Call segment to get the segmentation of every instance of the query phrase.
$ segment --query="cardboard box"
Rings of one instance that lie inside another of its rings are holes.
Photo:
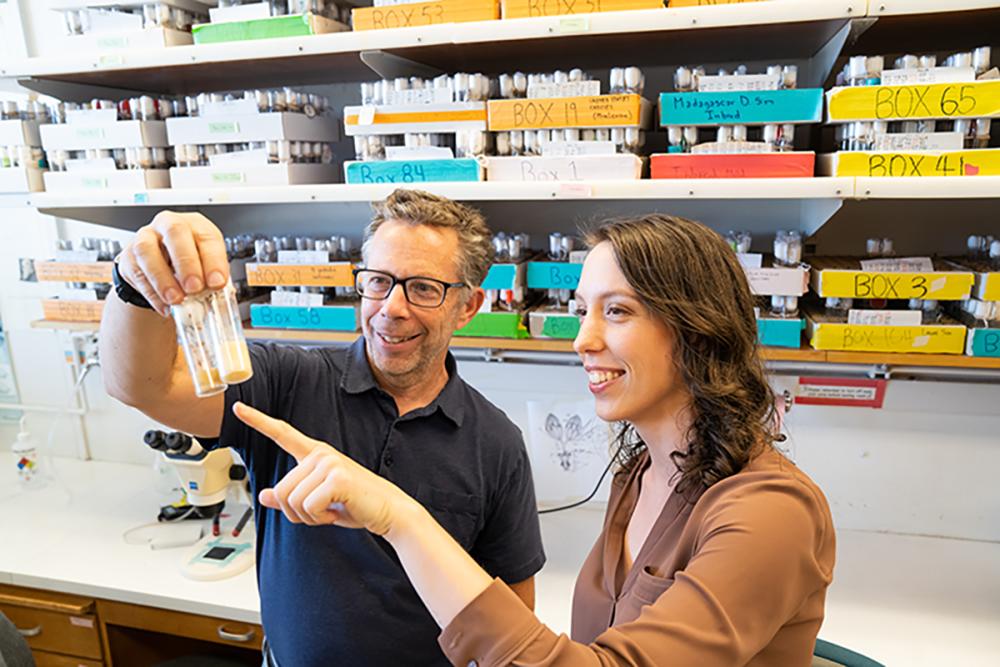
[[[378,161],[345,161],[344,166],[346,183],[351,184],[386,183],[397,183],[409,185],[414,183],[435,182],[474,182],[483,180],[483,170],[479,162],[472,158],[451,159],[382,160]]]
[[[860,259],[841,257],[811,257],[810,261],[811,267],[811,287],[821,297],[863,298],[868,299],[912,299],[961,300],[969,297],[974,281],[973,272],[953,270],[953,266],[942,260],[933,261],[934,271],[919,272],[863,271]]]
[[[705,92],[661,93],[659,100],[659,117],[661,126],[708,126],[731,125],[797,124],[818,123],[823,121],[823,90],[818,88],[804,88],[803,89]]]
[[[164,169],[154,169],[152,170],[128,170],[57,172],[47,171],[43,173],[46,191],[107,190],[141,190],[170,188],[170,173]]]
[[[400,105],[345,106],[344,111],[345,132],[347,136],[370,135],[387,135],[411,133],[446,133],[464,130],[487,131],[487,102],[447,102],[439,103]]]
[[[262,165],[243,165],[180,167],[172,167],[169,171],[170,185],[174,188],[242,187],[258,187],[334,183],[339,180],[338,168],[331,164],[292,164],[277,163]]]
[[[129,120],[106,123],[84,123],[44,124],[39,127],[41,145],[46,151],[56,149],[70,150],[109,149],[132,147],[164,147],[168,145],[165,121],[147,121]]]
[[[515,339],[530,338],[529,333],[523,322],[523,314],[515,312],[481,312],[476,314],[470,322],[463,328],[455,332],[454,336],[471,337],[489,337]]]
[[[569,157],[546,157],[542,156],[518,157],[484,157],[487,181],[540,182],[545,181],[635,180],[641,179],[645,163],[644,158],[631,154],[616,154],[614,155],[585,155]]]
[[[915,353],[964,354],[967,327],[948,317],[938,324],[913,326],[857,325],[848,324],[841,318],[833,318],[819,312],[808,312],[806,329],[812,348],[820,350]]]
[[[384,29],[500,19],[500,0],[435,0],[430,2],[421,2],[375,7],[360,7],[352,10],[352,23],[355,31]]]
[[[39,192],[45,189],[43,177],[44,171],[37,169],[10,167],[12,168],[0,168],[0,194]]]
[[[199,24],[192,26],[192,33],[194,44],[204,44],[304,36],[349,31],[349,27],[342,23],[310,13],[305,14],[278,16],[240,21]]]
[[[241,143],[275,140],[331,142],[338,140],[339,124],[333,116],[323,115],[311,118],[303,113],[277,112],[266,112],[217,117],[175,117],[166,120],[166,136],[170,145],[193,144]]]
[[[819,174],[827,176],[862,177],[905,177],[946,176],[959,177],[992,176],[1000,175],[1000,148],[987,148],[956,151],[925,151],[899,152],[843,151],[818,155],[817,168]]]
[[[142,50],[194,44],[191,33],[170,28],[156,28],[110,32],[93,32],[80,35],[69,35],[62,38],[63,48],[66,53],[87,53],[126,50]]]
[[[499,131],[533,129],[628,127],[649,128],[653,105],[643,97],[633,94],[607,94],[594,96],[491,100],[487,103],[489,131]]]
[[[0,123],[0,145],[5,146],[42,146],[39,131],[39,121],[7,120],[2,120]]]
[[[250,321],[252,326],[258,328],[274,328],[300,330],[339,331],[358,331],[360,327],[360,313],[359,302],[354,302],[310,307],[276,306],[268,304],[251,304],[250,309]]]
[[[761,345],[772,347],[778,347],[798,349],[802,343],[802,332],[805,328],[805,318],[776,318],[758,317],[757,322],[758,340]]]
[[[657,154],[650,155],[650,179],[683,178],[790,178],[813,177],[815,168],[815,153],[810,151],[797,152],[745,153],[733,154],[693,154],[689,153]]]
[[[501,0],[502,18],[507,19],[558,16],[586,13],[663,8],[663,0],[600,0],[596,2],[575,2],[571,0]]]

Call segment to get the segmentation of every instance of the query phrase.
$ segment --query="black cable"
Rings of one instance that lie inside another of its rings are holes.
[[[612,456],[591,493],[583,499],[567,505],[558,507],[541,510],[536,511],[539,515],[557,512],[577,507],[584,504],[589,501],[595,496],[607,474],[615,462],[617,457],[617,452],[616,455]]]

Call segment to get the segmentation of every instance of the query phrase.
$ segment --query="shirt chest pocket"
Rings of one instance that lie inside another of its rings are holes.
[[[415,497],[432,515],[439,524],[467,551],[471,549],[479,532],[481,519],[481,500],[479,496],[441,490],[421,483],[418,487]]]
[[[650,567],[644,567],[637,575],[631,586],[620,598],[616,605],[614,626],[633,621],[640,615],[643,607],[655,603],[674,583],[674,579],[661,577],[653,574]]]

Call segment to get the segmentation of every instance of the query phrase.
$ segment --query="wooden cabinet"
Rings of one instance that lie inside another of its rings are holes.
[[[209,657],[228,660],[232,665],[260,665],[263,631],[260,625],[144,606],[0,584],[0,610],[9,617],[29,643],[38,667],[150,667],[166,661],[184,657]]]

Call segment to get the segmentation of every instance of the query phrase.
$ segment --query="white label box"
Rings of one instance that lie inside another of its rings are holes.
[[[166,119],[167,139],[170,145],[193,144],[238,143],[275,140],[330,142],[338,140],[338,121],[330,115],[324,115],[311,118],[303,113],[275,112],[235,115],[224,118],[214,117],[179,117]]]
[[[608,180],[635,180],[641,178],[644,165],[644,159],[631,154],[561,157],[484,157],[488,181],[515,181],[522,182]]]
[[[174,167],[170,169],[170,180],[172,188],[204,188],[276,186],[333,183],[338,182],[340,170],[333,164],[269,164],[257,166],[237,166],[214,167],[208,166],[186,167]]]
[[[46,150],[60,149],[67,150],[110,149],[132,147],[164,147],[168,146],[165,121],[149,121],[129,120],[103,124],[51,124],[41,125],[39,129],[41,137],[42,147]]]
[[[0,168],[0,193],[8,194],[13,193],[18,193],[39,192],[44,190],[43,171],[38,169],[20,168]]]
[[[46,191],[87,191],[113,189],[140,191],[151,189],[170,188],[170,179],[168,171],[164,169],[155,169],[151,170],[118,170],[114,172],[44,172],[45,187]]]
[[[64,36],[62,39],[64,52],[70,53],[100,52],[153,49],[194,44],[191,33],[170,28],[152,28],[135,30],[119,30],[107,32],[92,32],[79,35]]]

